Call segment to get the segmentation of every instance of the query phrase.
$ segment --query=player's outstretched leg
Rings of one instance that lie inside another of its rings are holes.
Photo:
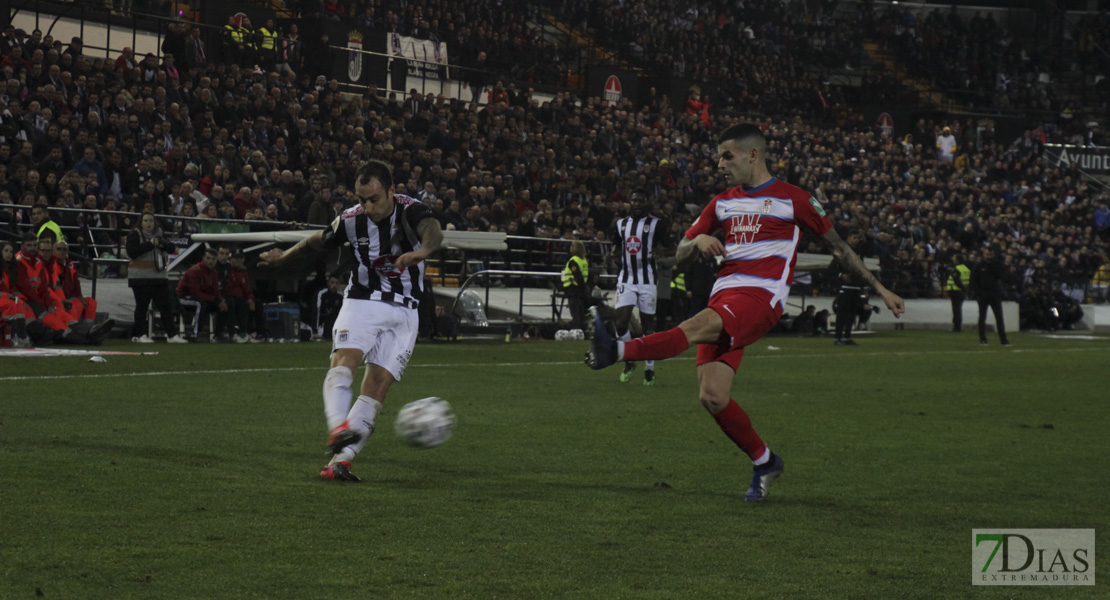
[[[589,330],[590,336],[590,349],[587,351],[585,361],[587,365],[596,370],[610,366],[618,362],[617,341],[609,331],[605,322],[596,306],[590,308],[588,312],[592,326]]]
[[[767,497],[770,484],[784,472],[784,462],[782,458],[772,452],[770,458],[765,464],[754,467],[754,473],[749,488],[746,493],[744,499],[747,502],[757,502],[762,501]]]

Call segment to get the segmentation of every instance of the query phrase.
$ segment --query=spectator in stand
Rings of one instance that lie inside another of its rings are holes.
[[[51,219],[49,208],[45,203],[34,204],[31,212],[32,226],[37,237],[41,237],[48,232],[55,240],[64,240],[65,237],[59,225]]]
[[[169,286],[169,280],[165,269],[168,263],[168,255],[176,250],[175,245],[166,238],[153,213],[145,212],[140,216],[137,226],[129,232],[126,242],[127,253],[130,258],[128,269],[128,284],[132,289],[135,300],[134,324],[132,331],[132,341],[139,343],[153,343],[148,333],[148,311],[152,301],[159,312],[163,328],[169,343],[187,343],[179,332]]]
[[[176,294],[183,309],[193,311],[193,321],[191,335],[192,339],[198,339],[202,328],[202,323],[207,315],[213,312],[226,312],[228,307],[220,292],[219,277],[215,268],[217,263],[217,249],[207,248],[201,261],[188,269],[179,281],[176,287]]]

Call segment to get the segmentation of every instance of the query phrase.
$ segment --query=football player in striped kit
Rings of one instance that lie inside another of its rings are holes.
[[[803,228],[820,239],[844,268],[876,291],[896,317],[904,313],[904,301],[880,283],[832,226],[821,205],[808,192],[773,177],[767,167],[767,141],[758,125],[736,124],[723,131],[718,138],[719,167],[726,172],[733,187],[716,196],[687,231],[678,248],[677,261],[680,266],[688,263],[699,253],[721,262],[708,307],[673,329],[625,342],[612,338],[600,313],[591,309],[594,326],[586,363],[596,370],[624,360],[666,359],[680,354],[696,343],[699,397],[725,434],[751,458],[755,470],[744,500],[752,502],[765,500],[771,482],[784,472],[784,460],[771,451],[752,426],[749,415],[731,398],[731,386],[745,347],[759,340],[779,322],[792,280]]]
[[[656,262],[657,257],[673,254],[674,248],[669,239],[669,222],[650,214],[648,192],[637,187],[630,195],[631,215],[615,221],[611,237],[615,242],[612,256],[620,261],[621,267],[617,280],[617,291],[615,325],[618,338],[623,341],[631,340],[630,324],[634,308],[639,308],[643,336],[653,333],[657,303],[658,268]],[[654,360],[645,360],[644,385],[655,385]],[[622,383],[629,382],[636,365],[634,361],[627,361],[619,378]]]
[[[343,302],[333,328],[331,364],[323,385],[325,414],[330,432],[327,447],[333,458],[320,474],[323,478],[357,483],[360,479],[350,472],[351,462],[373,433],[375,420],[391,384],[400,380],[413,351],[418,331],[418,304],[424,279],[424,260],[441,247],[443,238],[440,225],[426,206],[412,198],[396,194],[389,165],[372,159],[357,171],[354,188],[359,204],[344,211],[327,229],[315,233],[286,251],[275,249],[264,254],[259,265],[276,267],[304,253],[327,251],[334,248],[350,248],[356,264],[344,294]],[[360,362],[366,366],[358,397],[352,405],[352,382]]]

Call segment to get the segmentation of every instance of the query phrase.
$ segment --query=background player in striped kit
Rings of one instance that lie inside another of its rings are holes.
[[[259,266],[279,266],[306,251],[322,252],[334,248],[348,248],[357,263],[345,292],[343,303],[334,325],[331,364],[323,385],[325,413],[330,431],[327,446],[333,457],[320,473],[323,478],[354,482],[360,481],[350,470],[351,462],[372,434],[376,417],[391,385],[400,379],[411,356],[418,333],[417,311],[424,275],[424,260],[441,247],[443,237],[440,225],[426,206],[412,198],[395,193],[390,167],[384,162],[370,160],[357,171],[354,189],[360,204],[343,212],[328,229],[315,233],[286,251],[275,249],[263,255]],[[352,406],[352,384],[355,371],[361,362],[366,365],[359,396]]]
[[[625,341],[632,339],[629,327],[634,306],[639,309],[643,336],[653,333],[658,297],[658,272],[656,257],[673,254],[674,248],[670,241],[668,233],[670,226],[668,222],[651,214],[649,196],[645,190],[637,188],[630,195],[631,215],[615,221],[610,239],[617,240],[613,250],[613,257],[620,260],[621,268],[618,276],[615,325],[618,339]],[[644,385],[654,385],[654,361],[649,360],[645,362]],[[620,382],[628,382],[635,367],[635,361],[628,361],[620,377]]]
[[[860,258],[837,233],[818,202],[806,191],[772,177],[766,163],[767,141],[758,126],[738,123],[721,132],[718,142],[719,168],[725,170],[733,187],[714,197],[685,235],[678,248],[677,259],[680,266],[690,262],[697,253],[722,259],[708,308],[670,330],[626,342],[612,338],[600,313],[593,311],[593,337],[586,361],[591,368],[600,369],[622,360],[661,359],[677,356],[696,343],[700,400],[724,432],[753,461],[754,473],[744,501],[761,501],[766,498],[770,483],[784,471],[784,461],[770,450],[752,426],[747,413],[730,397],[732,382],[746,346],[759,340],[778,323],[788,294],[803,228],[820,238],[843,267],[873,288],[896,317],[904,312],[904,300],[888,290],[869,272]]]

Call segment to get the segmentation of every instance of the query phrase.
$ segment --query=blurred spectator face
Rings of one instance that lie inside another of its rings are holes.
[[[28,240],[22,242],[21,247],[21,253],[26,255],[32,257],[38,256],[38,245],[37,240]]]
[[[217,262],[221,264],[227,264],[230,257],[230,249],[226,247],[220,247],[217,252]]]
[[[46,221],[48,217],[46,209],[38,208],[34,208],[32,211],[32,220],[35,225],[40,225]]]
[[[53,257],[55,260],[63,263],[67,261],[68,257],[68,246],[66,242],[62,241],[53,245]]]

